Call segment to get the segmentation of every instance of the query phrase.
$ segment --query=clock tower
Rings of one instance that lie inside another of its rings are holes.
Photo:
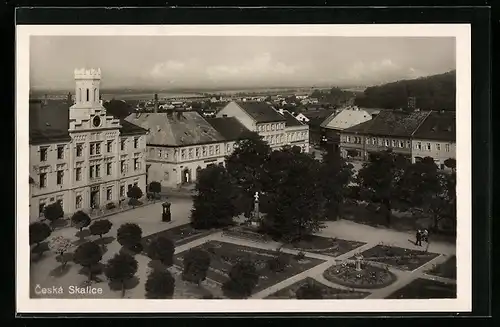
[[[70,108],[69,119],[70,117],[70,131],[94,129],[115,127],[119,129],[120,125],[119,120],[111,116],[106,116],[106,109],[101,105],[100,95],[101,69],[83,69],[74,69],[75,87],[75,102]]]

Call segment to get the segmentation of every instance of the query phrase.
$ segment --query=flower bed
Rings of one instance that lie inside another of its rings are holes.
[[[310,283],[320,288],[322,293],[322,299],[360,299],[364,298],[370,294],[369,292],[365,292],[352,290],[333,288],[323,284],[310,277],[307,277],[270,295],[265,298],[268,299],[295,299],[296,297],[297,290],[305,284]]]
[[[223,236],[241,238],[257,242],[262,242],[266,243],[269,242],[269,238],[265,235],[261,234],[257,232],[253,229],[248,227],[238,226],[240,227],[234,227],[223,231]]]
[[[286,246],[288,248],[300,251],[306,252],[310,252],[315,253],[336,257],[351,251],[357,248],[366,244],[362,242],[345,240],[337,238],[330,238],[314,235],[309,235],[302,240]]]
[[[185,224],[183,225],[177,226],[170,229],[164,230],[160,232],[152,234],[142,238],[141,242],[143,243],[144,248],[146,248],[147,244],[153,239],[160,236],[165,237],[170,239],[178,246],[191,242],[195,240],[206,236],[214,232],[213,230],[199,230],[192,228],[190,224]]]
[[[456,279],[457,267],[456,258],[455,254],[448,259],[444,262],[440,264],[435,266],[430,270],[426,272],[427,274],[440,277],[452,279]]]
[[[456,290],[456,284],[450,283],[445,283],[421,278],[419,278],[414,280],[410,283],[391,294],[386,299],[438,299],[455,298],[457,297]]]
[[[323,275],[325,279],[331,282],[348,287],[366,289],[374,289],[383,288],[395,282],[397,278],[395,274],[386,269],[376,267],[365,262],[361,262],[361,270],[356,270],[356,262],[346,262],[333,266],[324,271]]]
[[[363,252],[362,253],[364,260],[379,263],[386,264],[402,270],[412,271],[440,255],[435,253],[407,249],[403,248],[384,245],[378,245]]]
[[[293,255],[280,252],[280,256],[287,259],[285,267],[282,271],[274,271],[270,269],[269,264],[270,259],[276,258],[277,253],[274,251],[261,249],[230,243],[215,241],[210,241],[196,247],[205,250],[210,253],[211,257],[210,267],[207,273],[208,278],[222,284],[228,279],[228,274],[232,266],[239,261],[243,259],[248,259],[255,264],[259,276],[259,280],[254,292],[260,291],[304,271],[324,262],[323,260],[308,258],[299,261],[295,260]],[[174,256],[174,261],[177,266],[183,267],[183,259],[184,253],[179,253]]]

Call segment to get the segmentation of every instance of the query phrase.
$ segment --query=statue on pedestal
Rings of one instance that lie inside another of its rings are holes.
[[[258,226],[258,223],[259,225],[261,219],[259,209],[259,192],[255,192],[254,199],[254,209],[252,213],[252,217],[251,222],[252,226]]]
[[[171,208],[171,203],[167,202],[164,202],[162,205],[163,210],[162,215],[162,221],[165,222],[170,222],[171,220],[171,213],[170,206]]]

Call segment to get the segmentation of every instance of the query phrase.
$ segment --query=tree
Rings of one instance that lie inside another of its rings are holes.
[[[453,170],[454,172],[456,168],[456,159],[451,158],[444,160],[444,165],[449,168]]]
[[[175,280],[172,276],[169,271],[165,270],[163,271],[153,270],[148,276],[145,286],[146,294],[146,298],[151,299],[163,299],[172,298],[174,292],[175,286]]]
[[[147,255],[153,260],[159,260],[164,266],[169,267],[173,264],[173,257],[175,250],[175,246],[172,240],[162,236],[154,238],[148,245],[147,248]]]
[[[439,222],[442,220],[446,220],[451,223],[452,227],[456,229],[457,208],[456,197],[456,173],[454,172],[451,174],[440,174],[440,178],[439,181],[441,186],[440,191],[432,200],[428,205],[426,209],[433,217],[433,230],[439,230]]]
[[[299,287],[296,292],[296,298],[299,299],[321,299],[323,298],[322,289],[316,284],[312,282],[308,282]]]
[[[62,207],[60,203],[58,202],[54,202],[44,207],[44,218],[48,220],[52,223],[57,220],[64,217],[64,212]]]
[[[93,277],[93,268],[99,263],[102,258],[102,251],[99,245],[94,242],[90,241],[80,245],[75,251],[74,256],[74,262],[81,265],[82,267],[87,268],[88,272],[89,281],[91,281]]]
[[[285,147],[280,151],[274,151],[265,165],[269,175],[269,183],[275,186],[267,191],[266,215],[262,229],[266,232],[287,242],[300,239],[304,236],[318,231],[322,226],[324,200],[321,187],[321,163],[307,154],[294,152],[290,147]]]
[[[184,267],[182,275],[182,279],[194,283],[199,284],[206,279],[206,275],[210,264],[211,259],[208,252],[197,248],[192,248],[184,254],[183,263]]]
[[[386,151],[376,152],[369,154],[369,160],[358,172],[357,177],[357,181],[360,187],[361,193],[361,197],[365,200],[378,205],[384,210],[387,225],[391,224],[392,211],[394,200],[400,198],[398,187],[399,181],[406,168],[410,163],[409,160],[402,155],[393,153],[390,149]]]
[[[108,220],[107,219],[103,219],[101,220],[95,221],[89,228],[91,234],[94,235],[99,235],[101,239],[103,235],[109,232],[112,227],[112,223]]]
[[[131,249],[140,244],[142,236],[142,230],[137,224],[131,223],[126,223],[121,225],[118,229],[117,234],[117,239],[119,243],[127,249]]]
[[[138,203],[139,199],[143,196],[143,193],[141,189],[137,186],[133,186],[128,190],[127,195],[127,196],[130,200],[129,203],[131,203],[134,208]]]
[[[345,161],[338,152],[333,151],[329,151],[323,154],[320,173],[322,177],[321,181],[322,181],[321,185],[323,196],[325,200],[325,208],[327,217],[337,219],[341,206],[344,202],[344,200],[349,194],[349,185],[353,179],[353,166]]]
[[[42,242],[50,236],[51,232],[52,232],[50,227],[46,224],[42,222],[35,222],[29,225],[29,239],[30,245],[36,244],[37,248],[39,246],[41,242]]]
[[[62,236],[58,236],[53,238],[52,238],[49,243],[49,249],[51,249],[55,254],[60,256],[62,261],[62,265],[63,269],[66,266],[67,262],[64,257],[64,254],[73,246],[71,240]]]
[[[259,277],[255,266],[253,262],[247,259],[244,259],[234,264],[229,273],[229,280],[224,283],[222,287],[225,294],[231,297],[240,297],[245,298],[251,295],[253,290],[258,283]]]
[[[152,181],[149,185],[149,189],[148,187],[149,192],[152,192],[155,196],[159,193],[161,192],[161,183],[156,181]]]
[[[232,224],[236,211],[234,204],[235,188],[227,171],[224,167],[218,166],[211,166],[201,171],[200,175],[196,183],[196,193],[193,197],[193,208],[191,211],[191,223],[194,228],[205,229],[223,227]]]
[[[71,219],[72,224],[81,231],[82,231],[82,229],[90,225],[91,221],[90,217],[84,212],[82,211],[78,211],[73,214],[73,215]]]
[[[117,253],[114,257],[110,259],[106,265],[105,270],[105,275],[110,282],[118,282],[121,286],[122,294],[123,298],[125,294],[125,282],[131,279],[136,274],[138,267],[137,261],[134,257],[129,254],[125,253]]]
[[[237,188],[238,202],[240,206],[236,208],[237,210],[236,214],[243,213],[249,214],[253,208],[254,192],[263,192],[267,187],[266,178],[267,174],[265,170],[265,163],[268,159],[271,153],[271,148],[257,133],[253,132],[248,133],[244,133],[236,143],[234,151],[226,159],[226,164],[227,170]]]

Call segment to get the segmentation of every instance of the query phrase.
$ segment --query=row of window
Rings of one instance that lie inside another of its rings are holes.
[[[377,138],[366,138],[365,140],[366,144],[370,144],[374,145],[397,148],[411,148],[411,141],[407,140],[406,142],[402,140],[387,139]],[[345,136],[343,141],[347,143],[362,144],[362,138],[354,136]],[[422,146],[422,142],[416,142],[413,149],[419,150],[423,150],[432,151],[432,143],[426,143],[425,147]],[[445,143],[445,151],[448,152],[450,151],[450,145]],[[441,144],[435,144],[435,149],[439,151],[441,150]]]
[[[184,149],[181,150],[181,160],[191,159],[209,156],[218,155],[221,153],[221,145],[211,145],[209,146],[202,146],[194,148]],[[162,158],[169,159],[169,155],[171,150],[161,149],[157,149],[157,157]],[[232,150],[231,144],[227,144],[226,147],[228,153]],[[154,158],[154,149],[150,149],[150,156]],[[174,150],[174,159],[177,154],[177,150]]]
[[[78,210],[83,208],[83,197],[80,193],[75,196],[75,209]],[[113,201],[113,186],[111,186],[106,188],[106,201]],[[47,199],[39,199],[39,216],[43,215],[44,208],[47,203]],[[121,184],[119,190],[119,198],[126,198],[125,185]],[[58,195],[57,201],[64,209],[63,197]],[[138,182],[134,182],[133,186],[138,186]],[[128,184],[128,189],[132,188],[132,184]],[[94,203],[90,206],[95,205]]]
[[[257,130],[261,132],[268,131],[272,131],[286,128],[284,123],[274,123],[272,124],[262,124],[257,126]]]
[[[97,155],[101,154],[101,146],[102,142],[90,142],[89,153],[91,155]],[[40,149],[40,161],[44,162],[48,160],[48,152],[49,146],[41,146]],[[64,159],[64,149],[65,145],[57,145],[57,160]],[[83,153],[83,148],[84,144],[79,142],[76,146],[76,157],[82,157]],[[106,143],[106,152],[109,153],[113,152],[113,141],[109,139]],[[120,139],[120,151],[126,151],[126,139]],[[135,137],[133,141],[133,146],[136,150],[139,146],[139,137]]]
[[[294,132],[287,135],[288,134],[275,135],[271,135],[265,136],[263,137],[265,141],[271,144],[283,143],[288,142],[292,142],[300,140],[305,140],[306,138],[307,133],[305,132]]]
[[[101,164],[95,164],[89,166],[89,178],[92,179],[101,177]],[[39,173],[39,188],[43,188],[47,187],[47,173]],[[64,184],[64,171],[59,169],[56,173],[56,182],[58,186]],[[128,173],[128,166],[125,160],[120,160],[120,170],[121,174]],[[75,176],[75,181],[82,181],[82,167],[77,167],[74,174]],[[112,175],[112,163],[110,162],[105,164],[105,171],[107,176]],[[134,171],[137,171],[141,169],[141,165],[140,158],[134,158]]]

